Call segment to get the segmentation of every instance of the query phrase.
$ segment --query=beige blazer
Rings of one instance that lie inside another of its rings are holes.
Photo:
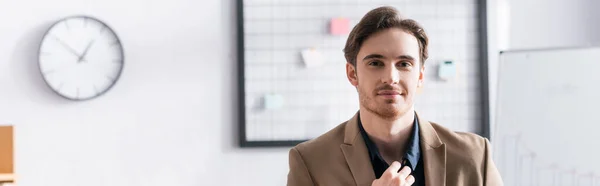
[[[293,147],[289,152],[289,169],[287,186],[308,186],[312,185],[329,186],[345,185],[370,186],[375,177],[365,143],[359,132],[357,120],[357,114],[354,117],[319,137]],[[490,186],[503,185],[500,175],[496,168],[491,156],[490,144],[488,140],[475,134],[459,132],[454,132],[437,124],[428,122],[417,116],[420,130],[420,138],[426,185],[431,186],[472,186],[483,185]]]

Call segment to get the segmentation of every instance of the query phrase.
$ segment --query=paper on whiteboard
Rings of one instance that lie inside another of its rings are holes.
[[[324,63],[324,60],[322,55],[321,52],[313,48],[309,48],[302,51],[301,53],[303,60],[304,63],[307,68],[315,67],[320,66]]]

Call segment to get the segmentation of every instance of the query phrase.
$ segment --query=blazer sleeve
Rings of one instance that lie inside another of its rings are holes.
[[[484,174],[484,185],[487,186],[502,186],[503,182],[499,172],[496,167],[492,157],[491,145],[488,139],[484,138],[485,142],[485,160],[484,167],[485,165]]]
[[[314,185],[311,177],[307,167],[299,151],[294,147],[289,152],[289,170],[287,182],[287,186],[307,186]]]

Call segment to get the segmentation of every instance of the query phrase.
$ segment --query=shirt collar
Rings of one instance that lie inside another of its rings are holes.
[[[403,167],[408,163],[410,167],[414,172],[421,156],[420,148],[419,127],[418,121],[415,117],[413,124],[413,129],[409,138],[403,160],[401,162]],[[357,118],[361,135],[363,138],[367,147],[371,161],[376,160],[383,162],[385,161],[379,152],[377,146],[370,139],[363,127],[360,118],[360,113]]]

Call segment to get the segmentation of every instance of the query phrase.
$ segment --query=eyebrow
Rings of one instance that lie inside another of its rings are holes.
[[[364,60],[373,59],[379,59],[386,58],[383,55],[379,54],[370,54],[363,58],[363,62]],[[412,56],[408,55],[401,55],[396,58],[398,59],[411,60],[415,60],[414,59]]]

